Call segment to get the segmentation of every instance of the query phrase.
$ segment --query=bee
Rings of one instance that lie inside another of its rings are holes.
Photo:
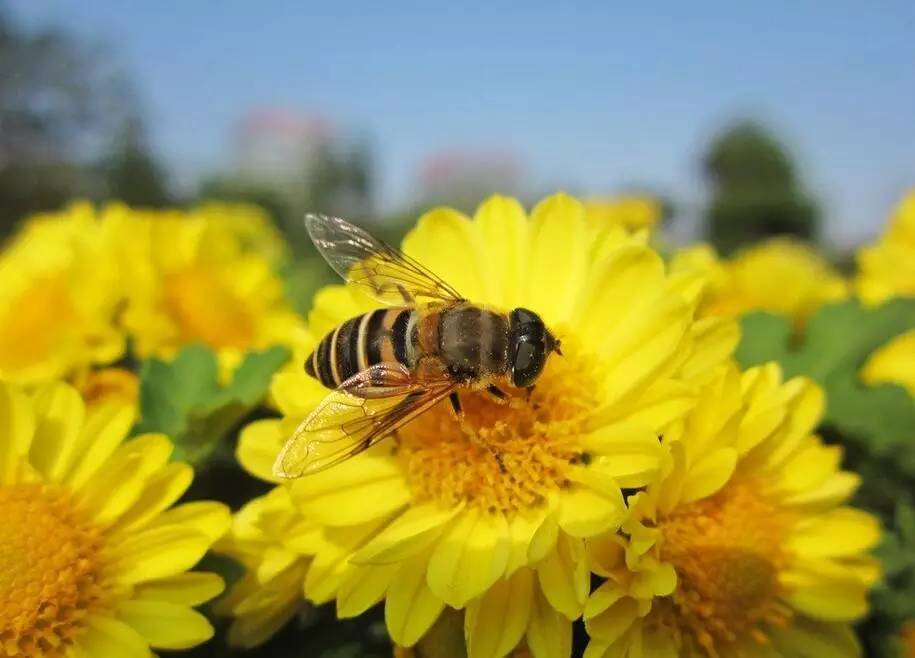
[[[413,259],[343,219],[321,215],[307,215],[305,221],[310,238],[327,263],[348,282],[356,284],[386,306],[349,319],[325,335],[305,362],[306,372],[332,391],[295,430],[283,447],[273,467],[276,477],[295,478],[325,470],[358,454],[448,398],[459,422],[462,418],[460,391],[481,390],[506,403],[507,395],[495,382],[508,381],[513,387],[531,390],[553,352],[561,354],[560,343],[534,311],[519,307],[505,314],[469,301],[446,282]]]

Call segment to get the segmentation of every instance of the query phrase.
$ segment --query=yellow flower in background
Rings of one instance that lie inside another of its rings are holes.
[[[695,408],[681,421],[673,423],[663,436],[670,456],[647,490],[629,497],[630,514],[620,534],[606,535],[589,543],[593,570],[607,580],[591,594],[584,614],[591,641],[585,657],[650,656],[654,658],[699,657],[859,656],[860,650],[850,625],[866,613],[868,591],[880,575],[876,560],[866,554],[881,538],[877,518],[844,505],[860,482],[855,475],[840,470],[841,448],[824,445],[812,432],[823,412],[823,392],[807,379],[784,381],[777,365],[771,364],[742,373],[728,366],[699,394]]]
[[[791,316],[798,327],[823,304],[845,298],[848,294],[848,284],[815,250],[805,243],[787,238],[775,238],[760,243],[740,252],[731,259],[722,261],[710,246],[700,245],[679,251],[672,259],[671,272],[696,272],[706,274],[707,280],[700,312],[704,315],[735,317],[754,311],[766,311]]]
[[[616,197],[587,199],[582,202],[584,206],[586,219],[590,224],[601,227],[619,226],[628,230],[652,229],[659,225],[662,218],[662,208],[658,200],[648,197],[633,197],[622,196]]]
[[[282,264],[289,256],[288,247],[283,237],[264,209],[256,205],[236,202],[221,202],[209,201],[194,208],[189,212],[192,217],[201,219],[207,226],[205,240],[210,243],[209,248],[213,254],[222,250],[224,258],[233,258],[243,255],[254,255],[264,258],[274,265]]]
[[[892,383],[899,384],[905,387],[914,398],[915,396],[915,330],[911,330],[896,337],[871,354],[861,372],[861,378],[866,384]]]
[[[66,384],[53,384],[40,388],[31,398],[13,385],[0,382],[0,640],[0,655],[96,658],[149,658],[152,649],[185,649],[207,640],[214,632],[206,618],[192,608],[220,594],[224,584],[216,574],[188,572],[229,526],[229,511],[217,502],[196,502],[173,506],[192,481],[192,469],[184,463],[169,462],[172,445],[163,435],[146,435],[124,442],[135,415],[129,405],[108,404],[87,412],[77,392]]]
[[[388,630],[395,643],[409,647],[422,637],[446,606],[465,610],[465,633],[470,657],[503,656],[524,640],[537,658],[569,655],[572,621],[580,616],[590,587],[583,539],[617,529],[626,512],[620,487],[642,487],[655,475],[662,453],[657,433],[692,405],[694,385],[730,355],[738,339],[734,323],[717,319],[694,322],[695,287],[689,276],[667,277],[661,258],[644,244],[644,236],[629,236],[616,225],[595,232],[588,225],[582,204],[563,194],[543,200],[528,216],[515,200],[495,196],[481,206],[472,220],[448,208],[427,213],[404,241],[404,252],[428,266],[472,300],[506,310],[521,305],[537,311],[562,342],[564,356],[552,358],[529,399],[503,406],[478,393],[462,396],[467,425],[500,454],[504,469],[490,452],[469,439],[444,405],[433,409],[369,451],[331,469],[282,486],[301,515],[321,527],[321,540],[295,546],[310,556],[303,583],[304,596],[317,604],[335,600],[339,617],[356,616],[383,599]],[[285,418],[257,421],[243,431],[237,455],[246,470],[273,482],[272,466],[283,441],[328,392],[300,368],[275,376],[271,393]],[[317,294],[309,325],[310,341],[298,347],[299,364],[326,331],[373,306],[356,288],[331,285]],[[268,544],[291,560],[290,547],[274,535]],[[240,620],[248,615],[239,607],[234,611]]]
[[[217,205],[206,212],[158,211],[135,211],[119,205],[106,207],[104,221],[118,242],[121,273],[126,293],[126,304],[122,319],[124,326],[133,339],[135,352],[140,359],[155,356],[168,357],[184,344],[200,342],[217,351],[224,369],[233,367],[246,351],[287,342],[299,321],[284,300],[282,285],[268,257],[251,247],[252,238],[239,228],[239,217],[223,222],[225,208]]]
[[[911,191],[903,199],[893,213],[885,231],[876,244],[861,249],[857,255],[859,272],[856,284],[859,295],[864,302],[870,304],[878,304],[894,296],[915,297],[915,191]]]
[[[228,636],[229,643],[234,646],[250,648],[261,644],[293,617],[304,605],[302,594],[303,583],[313,555],[321,539],[321,527],[300,515],[293,504],[287,488],[277,487],[265,496],[249,501],[234,517],[230,531],[213,549],[232,557],[245,567],[245,574],[214,607],[218,614],[234,617]]]
[[[121,287],[113,252],[91,205],[77,202],[61,212],[31,217],[0,255],[0,378],[25,384],[35,384],[70,375],[94,365],[114,361],[123,353],[125,345],[123,334],[116,327]]]
[[[92,407],[111,402],[115,402],[136,407],[139,400],[139,377],[133,372],[124,368],[108,367],[81,373],[76,377],[73,383],[88,407]]]

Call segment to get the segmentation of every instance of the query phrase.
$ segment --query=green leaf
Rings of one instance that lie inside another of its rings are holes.
[[[183,348],[170,363],[154,357],[146,361],[140,371],[140,404],[141,418],[133,433],[160,432],[168,435],[175,444],[175,458],[197,464],[208,458],[222,438],[266,395],[273,374],[285,363],[289,355],[285,348],[274,347],[258,352],[250,352],[235,371],[232,381],[224,387],[218,381],[219,370],[216,355],[204,345],[193,345]]]
[[[770,361],[780,363],[787,377],[805,375],[817,381],[827,392],[827,408],[824,421],[877,455],[893,455],[903,470],[915,475],[915,403],[902,387],[890,384],[867,386],[860,382],[859,372],[870,354],[892,338],[915,326],[915,300],[898,299],[876,308],[864,308],[856,299],[826,306],[809,320],[802,338],[793,335],[790,318],[760,313],[747,315],[742,319],[743,337],[735,357],[744,368]]]
[[[139,399],[142,417],[135,429],[135,433],[154,432],[165,433],[174,439],[178,438],[186,428],[187,418],[193,408],[203,400],[213,399],[219,392],[218,381],[218,366],[214,352],[201,345],[190,345],[181,350],[170,363],[153,357],[141,366]]]

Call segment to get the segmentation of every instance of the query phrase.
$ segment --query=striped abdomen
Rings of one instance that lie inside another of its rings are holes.
[[[305,364],[306,373],[315,377],[326,387],[332,388],[372,365],[384,362],[399,362],[412,371],[425,359],[432,358],[442,365],[452,377],[465,381],[471,381],[492,374],[504,374],[508,369],[508,321],[505,316],[470,304],[461,304],[436,311],[424,311],[405,308],[379,309],[346,321],[324,337]]]

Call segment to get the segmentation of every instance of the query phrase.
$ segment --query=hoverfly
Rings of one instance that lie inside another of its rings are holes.
[[[347,281],[359,285],[373,297],[387,306],[347,320],[325,336],[305,362],[305,372],[333,390],[296,429],[283,447],[273,467],[276,477],[295,478],[327,469],[368,448],[448,397],[459,421],[462,416],[459,390],[485,390],[504,401],[507,394],[493,383],[503,378],[517,388],[531,388],[541,373],[551,352],[560,353],[560,343],[535,312],[517,307],[506,315],[470,302],[447,283],[413,259],[344,220],[322,215],[307,215],[305,221],[310,238],[329,265]]]

